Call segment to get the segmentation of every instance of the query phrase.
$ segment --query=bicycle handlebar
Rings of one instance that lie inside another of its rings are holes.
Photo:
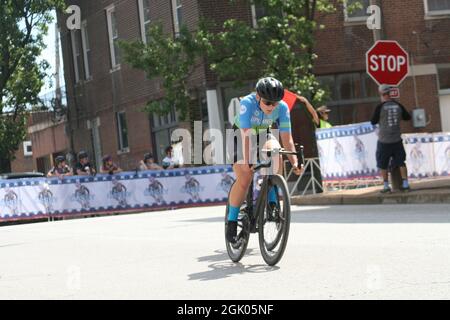
[[[295,144],[295,145],[300,150],[296,151],[288,151],[283,148],[264,149],[261,151],[266,152],[267,152],[268,157],[270,158],[273,152],[275,154],[286,155],[296,155],[299,159],[301,162],[302,166],[303,166],[305,162],[304,153],[303,154],[304,147],[301,145]],[[271,166],[271,160],[267,161],[268,162],[258,164],[253,168],[255,172],[256,171],[262,168],[267,168]]]

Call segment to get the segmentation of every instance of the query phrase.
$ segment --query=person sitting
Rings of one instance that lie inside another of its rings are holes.
[[[166,169],[170,169],[182,167],[179,165],[179,161],[173,157],[173,148],[172,146],[168,146],[165,151],[166,153],[166,157],[163,159],[162,164],[163,168]]]
[[[151,153],[147,153],[144,155],[144,159],[140,161],[139,165],[139,169],[142,171],[149,170],[163,170],[163,167],[159,166],[158,164],[154,162],[154,158],[152,154]]]
[[[100,173],[105,174],[109,174],[111,175],[117,173],[122,172],[122,169],[117,166],[117,165],[113,163],[112,158],[110,155],[105,155],[102,160],[102,165],[100,169]]]
[[[50,177],[57,177],[62,178],[65,176],[72,176],[73,174],[72,169],[66,164],[66,160],[64,156],[60,155],[55,158],[55,166],[48,172],[47,176]]]
[[[93,175],[97,174],[95,169],[90,162],[89,159],[87,152],[83,151],[79,151],[78,156],[79,162],[76,164],[75,169],[76,175],[85,175],[83,176],[89,175]]]

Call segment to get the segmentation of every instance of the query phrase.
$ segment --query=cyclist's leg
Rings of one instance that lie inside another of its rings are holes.
[[[238,216],[240,211],[240,207],[245,199],[248,189],[253,177],[253,173],[248,165],[249,164],[243,164],[235,163],[233,166],[233,170],[236,176],[236,180],[231,189],[229,197],[228,214],[227,238],[230,243],[236,242],[237,230],[237,224]]]
[[[272,156],[272,166],[269,168],[261,170],[262,174],[270,175],[277,174],[282,174],[283,170],[282,161],[282,156]],[[279,142],[273,136],[263,144],[263,150],[268,150],[281,147]],[[269,189],[268,198],[269,203],[277,204],[277,197],[276,193],[277,193],[276,187]],[[262,154],[263,161],[268,159],[265,153]]]

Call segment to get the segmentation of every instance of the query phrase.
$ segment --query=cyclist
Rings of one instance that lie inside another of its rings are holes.
[[[289,110],[287,104],[281,101],[284,95],[284,89],[281,82],[271,77],[265,77],[258,81],[256,87],[256,93],[252,93],[245,97],[240,102],[240,114],[236,116],[233,128],[239,140],[232,146],[233,149],[228,148],[228,156],[232,157],[233,165],[233,170],[236,176],[236,181],[231,189],[229,197],[229,210],[226,239],[231,243],[235,243],[237,234],[237,223],[240,207],[245,198],[253,177],[253,171],[249,160],[250,151],[260,146],[250,146],[250,134],[259,134],[260,129],[267,133],[269,138],[261,148],[268,149],[279,148],[280,144],[274,137],[270,135],[270,129],[272,124],[276,124],[279,130],[282,143],[285,148],[290,151],[296,151],[291,133],[291,127]],[[298,164],[298,158],[294,155],[288,156],[296,175],[300,175],[303,169]],[[238,143],[242,143],[243,159],[237,159],[236,148]],[[276,191],[272,188],[269,192],[269,202],[276,203]],[[273,159],[275,169],[280,167],[277,162],[281,159]]]

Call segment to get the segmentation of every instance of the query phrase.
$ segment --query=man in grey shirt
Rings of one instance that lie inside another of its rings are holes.
[[[399,103],[391,98],[389,94],[393,87],[388,85],[380,85],[379,90],[382,103],[377,106],[371,121],[372,125],[379,124],[379,135],[376,154],[377,165],[381,172],[384,182],[384,186],[382,193],[390,192],[391,188],[389,187],[388,174],[387,170],[392,157],[392,168],[400,167],[400,171],[403,181],[401,189],[406,192],[410,189],[408,179],[407,170],[405,162],[406,158],[406,153],[402,142],[400,124],[401,120],[409,121],[411,117],[407,110]]]

